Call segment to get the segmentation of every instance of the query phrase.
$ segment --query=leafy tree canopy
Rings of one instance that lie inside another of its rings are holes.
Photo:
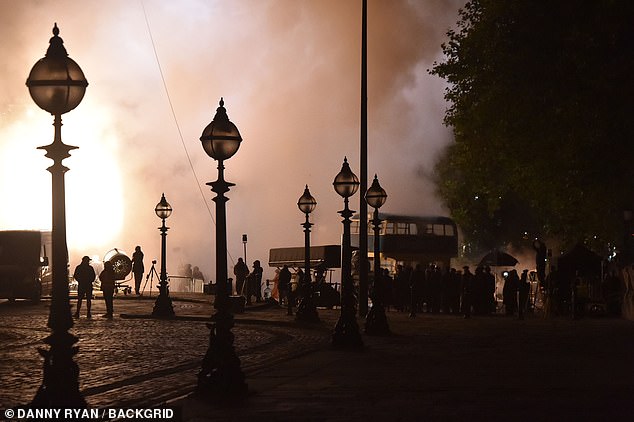
[[[436,164],[437,190],[468,239],[488,248],[519,240],[526,231],[532,236],[554,236],[569,244],[590,238],[599,239],[605,244],[623,240],[623,209],[632,208],[634,196],[634,23],[634,2],[623,0],[574,1],[472,0],[461,11],[457,29],[448,32],[448,40],[443,46],[445,61],[434,64],[431,73],[446,79],[450,84],[444,96],[450,102],[444,122],[454,129],[455,139]]]

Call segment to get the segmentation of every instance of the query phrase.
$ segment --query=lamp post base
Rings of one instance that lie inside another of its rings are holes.
[[[310,294],[303,298],[298,306],[296,313],[296,321],[306,322],[311,323],[316,323],[321,321],[318,315],[317,309],[312,299],[312,295]]]
[[[354,312],[350,312],[349,310],[342,310],[342,314],[336,324],[332,337],[332,343],[334,347],[349,348],[353,348],[357,349],[363,347],[363,342],[360,334],[359,329]]]
[[[173,309],[172,301],[170,297],[164,294],[159,294],[154,306],[152,314],[153,317],[166,318],[171,318],[175,317],[175,313]]]
[[[79,389],[79,368],[73,357],[78,351],[77,347],[72,345],[79,339],[68,332],[52,333],[43,341],[51,346],[48,351],[40,348],[38,350],[44,359],[43,382],[30,405],[31,408],[86,408],[87,404]]]
[[[231,330],[234,324],[233,316],[226,312],[219,312],[212,316],[213,322],[206,325],[210,330],[210,340],[209,347],[202,362],[202,367],[197,376],[198,380],[196,393],[203,396],[205,400],[215,400],[219,401],[232,400],[239,400],[247,396],[248,386],[245,382],[245,376],[241,369],[240,360],[235,351],[233,344],[234,336]]]
[[[389,327],[387,318],[385,312],[384,306],[375,303],[371,308],[366,318],[365,328],[365,332],[367,335],[382,336],[388,336],[392,334]]]

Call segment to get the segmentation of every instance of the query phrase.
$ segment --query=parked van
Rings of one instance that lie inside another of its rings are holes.
[[[47,232],[23,230],[0,231],[0,298],[13,300],[18,298],[29,299],[33,301],[39,301],[42,295],[50,295],[52,287],[52,269],[49,265],[49,256],[52,248],[51,233]]]

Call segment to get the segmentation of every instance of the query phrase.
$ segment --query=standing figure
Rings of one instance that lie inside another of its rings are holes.
[[[140,287],[144,272],[144,268],[143,259],[144,255],[142,251],[140,246],[136,246],[135,251],[132,256],[132,271],[134,275],[135,285],[135,291],[136,295],[140,295]]]
[[[496,284],[495,275],[491,272],[491,268],[488,266],[485,267],[486,283],[486,299],[488,306],[488,313],[495,313],[497,305],[495,296]]]
[[[291,286],[292,275],[287,265],[284,265],[282,269],[280,270],[279,275],[279,282],[278,286],[279,296],[279,301],[281,305],[283,300],[288,304],[289,300],[288,299]]]
[[[528,305],[528,300],[530,292],[530,284],[528,280],[528,270],[524,269],[522,273],[519,284],[518,289],[519,294],[518,313],[518,319],[524,319],[524,314],[527,309]]]
[[[102,317],[113,319],[113,298],[115,287],[115,275],[113,265],[109,260],[104,263],[104,270],[100,273],[99,278],[101,282],[101,288],[106,306],[106,314],[102,315]]]
[[[249,276],[250,285],[250,289],[249,296],[254,295],[258,304],[262,299],[262,281],[263,269],[260,264],[260,260],[255,260],[253,264],[253,270]]]
[[[464,266],[462,275],[461,280],[461,288],[462,300],[461,302],[462,310],[465,319],[469,319],[471,316],[471,309],[473,302],[473,298],[474,276],[470,271],[469,266]]]
[[[483,266],[477,266],[475,272],[473,280],[473,294],[472,301],[474,313],[478,315],[482,315],[487,313],[485,307],[486,283],[486,278]]]
[[[75,318],[79,318],[82,301],[85,295],[86,300],[87,314],[87,318],[91,318],[92,283],[93,283],[96,277],[94,269],[90,264],[91,259],[87,256],[84,256],[81,263],[76,267],[74,272],[73,277],[78,283],[77,304],[77,308],[75,314],[74,313]]]
[[[244,287],[245,281],[249,273],[249,270],[246,264],[242,258],[238,258],[238,262],[235,265],[233,270],[236,277],[236,295],[244,295]]]
[[[517,294],[520,282],[519,277],[516,270],[511,270],[505,280],[503,290],[503,301],[505,308],[505,312],[507,316],[512,316],[518,308],[517,298]]]
[[[416,317],[416,312],[421,310],[422,293],[425,280],[425,273],[422,268],[421,264],[417,264],[415,268],[410,275],[410,280],[409,284],[410,288],[410,312],[409,317],[412,318]]]
[[[545,273],[546,269],[547,249],[546,245],[542,240],[536,239],[533,243],[533,247],[536,253],[536,266],[537,274],[539,282],[543,285],[545,281],[546,275]]]

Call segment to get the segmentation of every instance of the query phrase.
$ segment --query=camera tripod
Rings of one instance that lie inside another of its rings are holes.
[[[152,262],[152,266],[150,270],[146,276],[145,284],[144,285],[141,294],[142,296],[145,291],[148,281],[150,281],[150,296],[151,298],[152,289],[152,285],[154,276],[154,274],[159,281],[160,277],[155,268],[155,264],[156,262],[154,259]]]

